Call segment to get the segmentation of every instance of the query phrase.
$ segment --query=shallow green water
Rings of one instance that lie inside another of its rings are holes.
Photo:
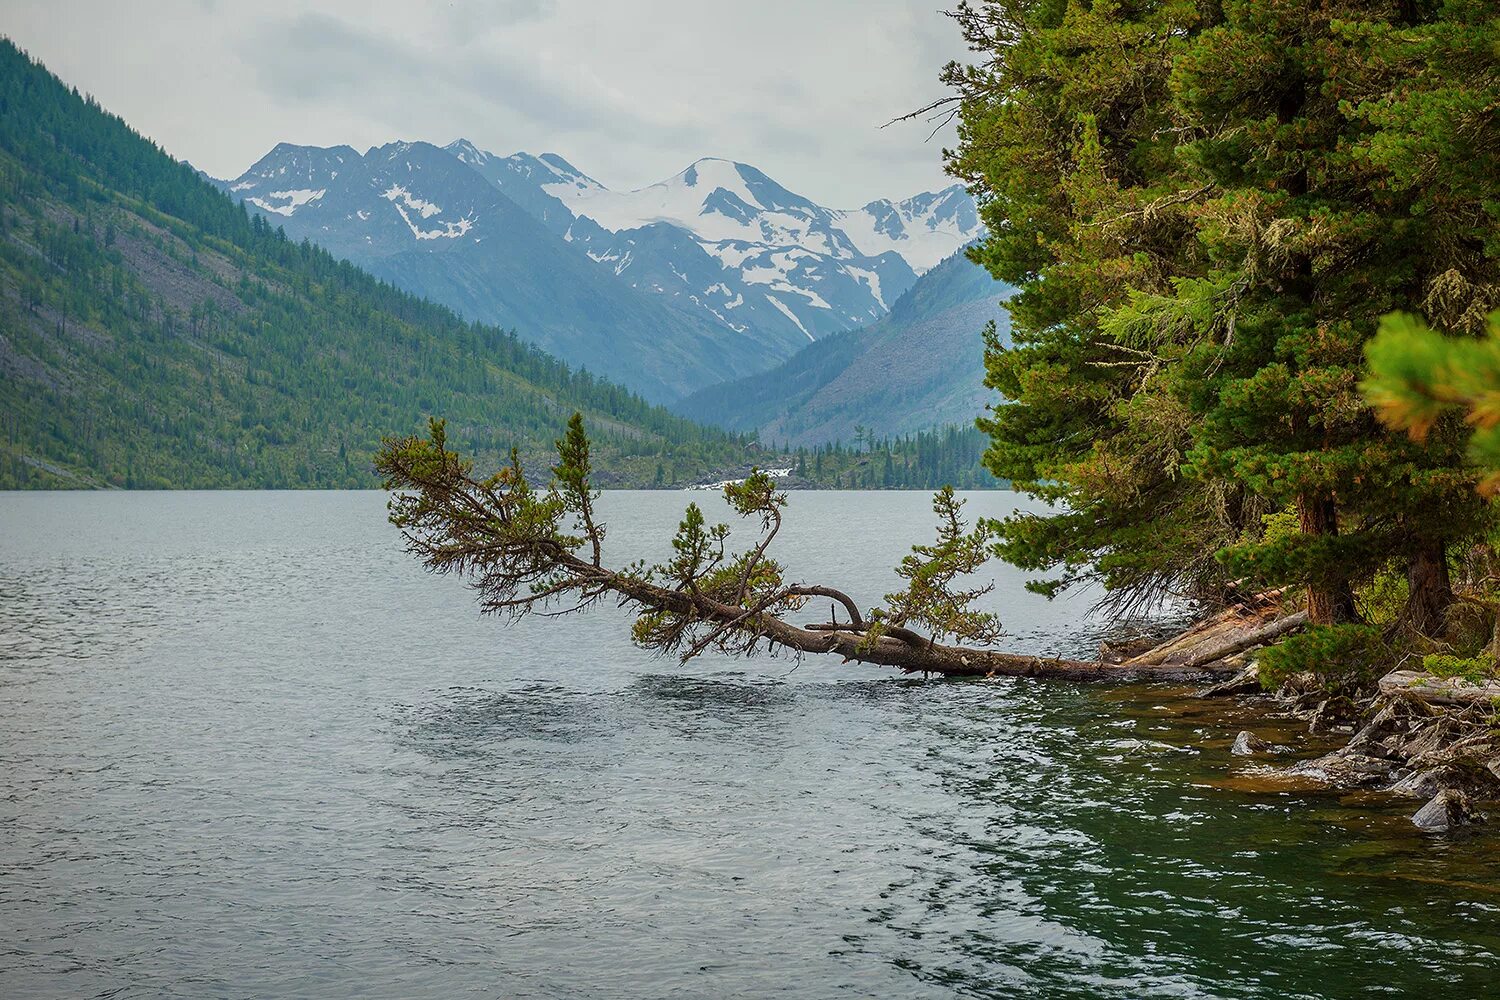
[[[479,618],[460,584],[428,577],[399,552],[376,493],[0,495],[0,996],[981,997],[1493,995],[1500,948],[1500,840],[1491,832],[1422,836],[1405,819],[1418,804],[1280,790],[1227,749],[1241,727],[1313,753],[1299,728],[1157,687],[1117,691],[1024,681],[931,683],[823,660],[701,660],[685,669],[630,649],[618,613],[510,628]],[[877,600],[903,547],[929,523],[924,495],[811,494],[794,497],[786,542],[793,568]],[[1089,654],[1100,637],[1083,604],[1028,598],[1006,573],[995,598],[1019,648]],[[621,556],[649,555],[671,532],[685,498],[678,494],[607,494],[604,506]],[[972,500],[986,514],[1010,509],[1017,499],[996,492]]]

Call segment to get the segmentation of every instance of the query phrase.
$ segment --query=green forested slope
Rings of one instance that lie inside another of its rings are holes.
[[[591,425],[603,482],[624,485],[689,479],[753,459],[746,440],[678,418],[617,387],[575,372],[502,330],[463,322],[447,310],[412,298],[311,246],[288,241],[123,123],[65,85],[6,41],[0,41],[0,488],[91,486],[174,487],[374,486],[368,460],[381,435],[418,429],[428,413],[447,417],[452,438],[482,462],[494,462],[513,445],[540,461],[572,410],[581,409]]]

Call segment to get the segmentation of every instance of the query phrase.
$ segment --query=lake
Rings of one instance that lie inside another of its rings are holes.
[[[1422,836],[1405,819],[1419,803],[1262,789],[1255,764],[1229,755],[1235,731],[1248,726],[1311,753],[1299,728],[1263,718],[1254,707],[1192,701],[1173,688],[1102,689],[1036,681],[937,682],[820,658],[699,659],[683,667],[632,648],[621,610],[509,626],[480,616],[460,580],[430,577],[402,550],[378,492],[0,494],[0,997],[305,997],[686,998],[709,997],[1308,997],[1493,995],[1500,956],[1500,853],[1494,832]],[[894,584],[891,566],[932,528],[927,495],[914,493],[794,493],[780,550],[796,576],[844,587],[868,605]],[[1020,591],[1021,575],[1002,568],[993,598],[1017,649],[1092,656],[1103,628],[1084,597],[1048,602]],[[607,493],[601,502],[614,560],[661,555],[689,498],[729,517],[711,494]],[[970,512],[1001,515],[1021,502],[1013,493],[971,494]]]

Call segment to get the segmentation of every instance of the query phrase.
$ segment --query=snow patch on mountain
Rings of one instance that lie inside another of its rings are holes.
[[[615,192],[591,181],[585,182],[570,177],[541,184],[543,191],[563,202],[575,215],[587,217],[606,230],[618,232],[663,222],[685,229],[706,243],[747,243],[805,247],[821,254],[832,251],[827,235],[816,232],[816,206],[764,204],[750,183],[760,172],[732,161],[709,158],[699,160],[668,180],[632,192]]]
[[[810,342],[815,342],[816,338],[808,331],[793,311],[774,295],[766,295],[766,300],[800,329]]]
[[[858,210],[837,213],[838,225],[860,251],[872,255],[890,251],[901,254],[919,274],[924,273],[978,236],[981,228],[973,200],[962,186],[955,185],[943,191],[926,193],[898,202],[883,200],[870,203]]]
[[[971,196],[959,185],[895,202],[883,199],[854,210],[826,209],[786,190],[751,166],[717,158],[703,158],[665,181],[632,192],[614,192],[568,165],[561,171],[542,159],[520,154],[507,158],[551,196],[562,202],[576,216],[586,217],[605,230],[618,233],[664,222],[688,231],[729,267],[739,267],[752,246],[796,247],[837,259],[898,253],[919,275],[979,235],[980,224]]]
[[[250,196],[245,199],[266,211],[284,216],[291,216],[297,209],[320,199],[326,194],[327,188],[284,190],[268,192],[264,197]],[[236,189],[244,189],[242,184]]]
[[[422,219],[426,219],[441,213],[442,209],[433,203],[414,196],[403,185],[393,184],[382,193],[382,197],[397,204],[398,210],[402,207],[416,211]]]

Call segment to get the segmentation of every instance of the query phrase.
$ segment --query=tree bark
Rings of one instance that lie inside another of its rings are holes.
[[[1433,635],[1442,627],[1447,610],[1454,600],[1446,554],[1446,545],[1440,540],[1424,542],[1410,555],[1408,566],[1409,597],[1406,604],[1404,616],[1407,625],[1424,635]]]
[[[1314,625],[1330,625],[1358,621],[1358,616],[1348,578],[1326,569],[1322,578],[1310,582],[1307,589],[1309,622]],[[1337,510],[1335,500],[1327,494],[1305,493],[1298,496],[1297,506],[1300,528],[1303,534],[1311,536],[1337,536]]]

